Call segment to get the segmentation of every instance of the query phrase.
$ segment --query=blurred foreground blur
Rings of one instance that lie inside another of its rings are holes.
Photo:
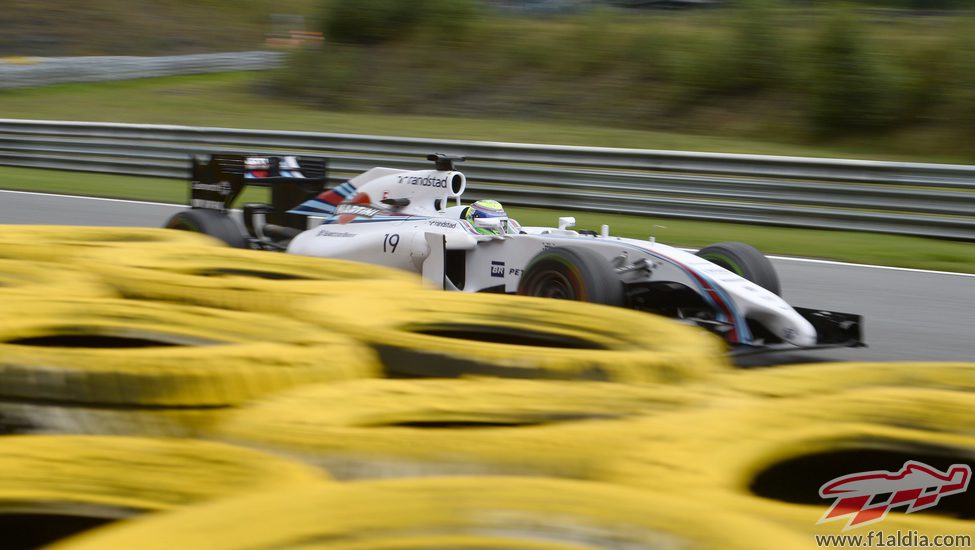
[[[855,533],[902,533],[970,546],[975,529],[975,491],[968,490],[975,451],[975,363],[825,363],[740,371],[731,368],[718,339],[703,330],[651,315],[578,302],[432,291],[397,271],[357,263],[230,249],[200,234],[160,229],[6,226],[0,234],[0,533],[5,550],[36,548],[53,542],[60,549],[507,548],[556,549],[809,549],[865,516],[875,520]],[[884,502],[879,488],[828,521],[823,521],[834,500],[819,489],[847,474],[905,471],[912,464],[935,477]],[[509,343],[504,335],[524,331],[518,308],[532,310],[532,336]],[[613,311],[619,318],[613,327],[586,321]],[[907,504],[923,498],[937,505],[904,514]]]

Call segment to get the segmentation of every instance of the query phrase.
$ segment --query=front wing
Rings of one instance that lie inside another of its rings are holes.
[[[800,347],[788,344],[757,346],[740,346],[732,351],[733,356],[742,356],[773,352],[795,350],[807,350],[849,347],[867,347],[863,341],[862,326],[862,316],[854,314],[799,307],[792,308],[813,325],[817,333],[817,341],[815,345]]]

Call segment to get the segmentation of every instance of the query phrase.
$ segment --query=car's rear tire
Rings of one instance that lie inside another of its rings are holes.
[[[748,244],[739,242],[723,242],[710,245],[699,250],[697,255],[746,279],[776,294],[781,296],[781,287],[779,279],[773,265],[760,251]]]
[[[248,248],[247,240],[238,224],[225,213],[200,209],[191,209],[179,212],[170,218],[165,225],[166,228],[196,232],[206,234],[216,238],[235,248]]]
[[[625,301],[624,288],[620,278],[607,261],[594,251],[581,248],[554,247],[541,251],[529,262],[519,283],[517,293],[521,295],[581,301],[616,306],[623,306]]]

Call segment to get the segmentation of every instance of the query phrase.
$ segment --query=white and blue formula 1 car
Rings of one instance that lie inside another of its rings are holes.
[[[171,217],[166,227],[205,232],[234,246],[365,262],[416,272],[437,287],[452,291],[508,293],[594,302],[651,312],[697,324],[722,336],[737,352],[863,345],[859,315],[793,307],[780,297],[779,280],[770,261],[752,246],[734,242],[713,244],[694,253],[651,241],[611,236],[606,225],[599,231],[573,231],[574,218],[559,218],[558,227],[525,227],[507,216],[496,201],[459,204],[466,187],[466,176],[454,166],[463,158],[430,154],[434,169],[413,171],[375,167],[327,191],[325,159],[288,156],[216,155],[194,160],[190,208]],[[243,207],[244,228],[229,213],[230,206],[247,184],[271,187],[271,204],[248,204]]]

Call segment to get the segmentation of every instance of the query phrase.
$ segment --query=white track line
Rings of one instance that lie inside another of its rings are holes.
[[[179,207],[184,205],[169,203],[143,201],[96,197],[61,194],[10,190],[0,190],[0,193],[18,194],[49,197],[89,200],[93,200],[109,202],[135,204],[157,206],[162,206]]]
[[[920,269],[866,264],[861,264],[837,261],[794,257],[778,256],[767,256],[769,259],[807,263],[862,268],[918,273],[967,277],[975,277],[975,274]],[[698,249],[684,248],[680,249],[692,253],[696,253]]]
[[[896,267],[866,264],[861,264],[828,260],[780,256],[766,256],[770,259],[806,263],[862,268],[919,273],[967,277],[975,277],[975,274],[920,269],[914,268]],[[693,253],[696,253],[698,249],[694,249],[682,248],[681,250]]]
[[[845,262],[826,260],[778,256],[768,256],[770,259],[808,263],[875,269],[931,274],[967,277],[975,277],[975,274],[897,267],[866,264],[860,264]],[[159,206],[168,206],[173,207],[184,206],[178,204],[142,201],[70,195],[12,190],[0,190],[0,193],[6,193],[32,195],[74,199],[95,200],[110,202]],[[691,252],[696,252],[697,249],[682,249]]]
[[[864,268],[888,270],[910,272],[927,274],[948,275],[967,277],[975,277],[975,274],[941,271],[911,268],[895,267],[865,264],[859,264],[827,260],[774,256],[768,256],[771,259],[820,264]]]

